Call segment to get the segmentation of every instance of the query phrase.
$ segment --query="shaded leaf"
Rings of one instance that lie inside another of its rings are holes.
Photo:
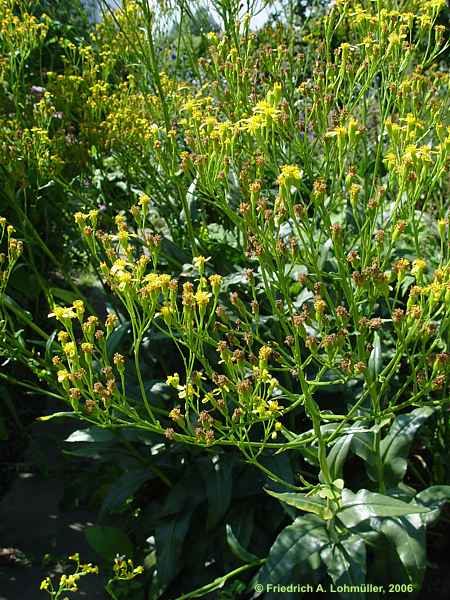
[[[280,584],[293,583],[292,573],[297,566],[301,572],[307,574],[310,567],[310,558],[322,549],[330,541],[324,523],[318,518],[312,515],[307,515],[298,518],[290,525],[283,529],[276,539],[269,552],[266,562],[257,576],[258,583],[265,585],[276,582]]]
[[[422,522],[426,525],[431,524],[437,520],[440,514],[440,512],[444,504],[450,501],[450,486],[446,485],[439,485],[435,486],[432,486],[415,495],[415,502],[428,508],[430,511],[421,515]]]
[[[189,528],[192,512],[187,511],[166,519],[158,524],[155,531],[156,549],[158,578],[160,582],[166,584],[173,580],[182,567],[183,543]]]
[[[127,535],[120,529],[114,527],[104,526],[92,526],[85,529],[85,536],[89,544],[101,557],[110,562],[112,562],[117,554],[126,556],[128,558],[133,556],[133,546]]]
[[[403,566],[407,578],[405,583],[413,583],[419,586],[424,576],[426,561],[426,547],[425,528],[422,524],[421,515],[412,515],[408,517],[380,519],[373,519],[371,522],[372,527],[384,535],[393,546],[398,557]],[[400,576],[397,576],[396,582],[401,583]]]
[[[357,535],[352,535],[338,543],[333,543],[323,548],[320,553],[320,556],[327,568],[328,575],[336,586],[360,586],[365,583],[366,569],[366,552],[365,543],[363,539]],[[349,592],[344,591],[339,594],[342,598],[352,600],[363,600],[366,596],[364,592],[355,591]]]
[[[269,490],[264,490],[270,495],[276,498],[282,502],[301,510],[318,515],[322,519],[327,520],[332,518],[333,514],[327,505],[326,501],[316,495],[312,496],[307,496],[306,494],[289,492],[285,493],[279,493]]]
[[[369,357],[367,369],[372,381],[376,380],[381,371],[382,363],[382,355],[381,342],[380,335],[375,331],[374,336],[373,348]]]
[[[258,557],[245,549],[240,543],[233,532],[231,526],[227,523],[226,530],[227,542],[231,550],[235,556],[241,560],[246,563],[250,563],[258,559]]]
[[[53,296],[57,298],[67,304],[71,304],[80,297],[79,295],[72,291],[57,287],[52,287],[47,291]]]
[[[350,528],[354,527],[363,521],[372,517],[393,517],[426,512],[429,510],[419,505],[404,502],[395,498],[372,492],[363,489],[356,494],[345,488],[342,493],[342,505],[337,515],[340,520],[346,527]]]
[[[110,486],[106,497],[103,502],[101,509],[101,513],[113,511],[119,507],[136,492],[139,490],[143,483],[154,477],[153,473],[147,468],[143,468],[125,472]]]
[[[102,429],[94,427],[89,427],[82,430],[77,430],[70,435],[64,442],[71,443],[87,443],[104,442],[108,442],[118,439],[112,431],[106,429]],[[65,413],[56,413],[59,414],[65,415]]]
[[[217,456],[212,460],[208,462],[208,467],[205,469],[201,469],[202,476],[205,484],[208,504],[207,523],[207,528],[210,529],[217,525],[226,513],[230,504],[232,488],[232,472],[234,464],[229,457]]]
[[[380,448],[381,456],[384,466],[384,476],[385,484],[389,487],[394,487],[402,480],[406,472],[407,466],[407,462],[410,446],[418,430],[424,423],[436,410],[430,407],[422,407],[414,410],[407,414],[403,414],[397,417],[393,423],[386,437],[381,441]]]
[[[118,326],[111,334],[108,338],[106,345],[107,349],[107,353],[110,360],[111,360],[114,354],[118,349],[122,341],[130,328],[130,322],[126,321]]]

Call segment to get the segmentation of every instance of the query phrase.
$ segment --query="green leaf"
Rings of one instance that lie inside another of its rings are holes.
[[[174,579],[174,578],[181,569],[183,565],[182,557],[183,553],[183,543],[189,528],[192,513],[187,511],[176,515],[159,522],[155,532],[157,563],[158,579],[160,583],[167,584]]]
[[[284,584],[291,583],[296,583],[292,578],[292,573],[296,567],[305,577],[312,568],[310,559],[329,543],[328,533],[323,522],[313,515],[307,515],[298,518],[290,525],[283,529],[276,539],[269,552],[266,562],[257,576],[257,582],[263,585],[270,583]]]
[[[374,519],[371,522],[372,527],[377,531],[383,534],[393,546],[398,557],[403,566],[407,579],[404,583],[412,583],[416,585],[420,585],[424,575],[426,563],[426,545],[425,528],[422,523],[421,515],[411,515],[409,516],[400,518]],[[403,583],[399,578],[398,583]]]
[[[407,414],[403,414],[397,417],[391,427],[389,432],[381,442],[380,446],[381,456],[384,466],[384,479],[387,487],[396,487],[400,481],[402,481],[407,469],[407,462],[410,446],[418,430],[424,423],[436,410],[430,407],[423,407],[414,410]]]
[[[320,553],[320,557],[326,565],[328,574],[335,586],[360,586],[365,583],[366,569],[366,551],[364,539],[355,534],[337,543],[333,543],[323,548]],[[349,592],[344,591],[339,594],[341,598],[352,600],[363,600],[367,597],[364,592],[355,591]]]
[[[232,487],[232,472],[234,464],[229,457],[215,456],[212,461],[209,460],[206,468],[201,468],[201,473],[205,483],[208,503],[207,524],[207,529],[210,530],[218,524],[228,510],[230,504]]]
[[[84,443],[107,442],[112,441],[117,439],[117,436],[111,431],[106,429],[102,429],[94,427],[89,427],[82,430],[78,430],[72,433],[64,442],[71,443]]]
[[[126,500],[134,495],[137,490],[141,487],[143,483],[155,477],[149,468],[144,468],[125,472],[110,486],[106,497],[103,502],[100,514],[113,511],[122,505]]]
[[[52,356],[52,346],[55,338],[58,332],[56,328],[49,337],[46,342],[45,347],[45,359],[46,361],[50,361]]]
[[[443,505],[450,501],[450,486],[446,485],[439,485],[435,486],[432,486],[415,495],[415,502],[428,508],[430,511],[421,515],[422,522],[426,525],[431,524],[437,520]]]
[[[268,494],[289,505],[303,511],[315,514],[324,520],[330,520],[333,516],[333,512],[329,509],[325,500],[317,495],[313,496],[308,496],[301,493],[293,493],[289,492],[285,493],[279,493],[269,490],[265,490]]]
[[[126,321],[120,325],[112,332],[107,341],[107,353],[110,360],[111,360],[114,354],[118,349],[122,341],[126,335],[130,328],[130,322]]]
[[[50,295],[55,297],[67,304],[72,304],[75,300],[79,299],[79,295],[69,290],[57,287],[52,287],[48,289]]]
[[[53,413],[49,415],[44,415],[37,418],[38,421],[49,421],[54,419],[67,417],[69,418],[73,418],[79,420],[79,416],[76,413],[72,412],[64,411],[66,412],[59,412]]]
[[[196,192],[197,186],[198,177],[195,177],[191,183],[187,191],[186,196],[186,200],[187,206],[189,210],[189,217],[193,220],[197,219],[198,211],[198,201]],[[185,213],[183,209],[180,214],[180,219],[182,222],[186,222],[187,215]]]
[[[161,252],[165,259],[175,265],[179,267],[185,263],[189,262],[191,258],[185,251],[169,239],[165,237],[163,237],[160,244]]]
[[[349,452],[354,434],[351,430],[355,428],[361,429],[359,424],[355,423],[353,427],[343,435],[337,439],[327,456],[327,461],[330,473],[331,479],[342,478],[343,474],[343,468]]]
[[[381,340],[378,332],[374,332],[374,339],[373,348],[369,357],[368,364],[368,372],[370,376],[372,381],[376,380],[381,371],[382,363],[382,357]]]
[[[373,462],[374,458],[374,454],[373,450],[374,444],[374,431],[368,431],[366,432],[361,432],[353,435],[352,439],[352,443],[351,447],[355,454],[364,460],[364,461]]]
[[[374,517],[393,517],[428,512],[428,509],[418,505],[404,502],[395,498],[372,492],[362,489],[356,494],[345,488],[342,493],[342,505],[337,515],[340,520],[348,529],[356,526],[364,520]]]
[[[110,562],[112,562],[117,554],[132,558],[133,552],[133,546],[127,535],[120,529],[114,527],[104,526],[92,526],[85,529],[85,536],[89,544],[101,557]]]
[[[16,313],[22,314],[30,320],[34,320],[30,312],[24,309],[11,297],[4,293],[1,297],[1,301],[4,305],[12,310]]]
[[[250,563],[258,560],[258,557],[245,549],[240,543],[233,532],[231,526],[227,523],[226,530],[227,542],[231,550],[235,556],[245,563]]]

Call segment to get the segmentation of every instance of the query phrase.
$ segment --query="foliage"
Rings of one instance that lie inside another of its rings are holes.
[[[66,405],[66,411],[41,418],[72,417],[87,424],[67,439],[73,455],[93,458],[107,481],[96,497],[101,524],[86,531],[87,540],[107,562],[118,552],[144,557],[146,594],[152,598],[191,598],[216,593],[247,597],[255,590],[274,598],[271,586],[310,581],[318,585],[352,586],[379,585],[397,584],[418,592],[426,569],[426,528],[433,525],[449,495],[448,439],[450,278],[447,195],[450,137],[446,27],[439,20],[444,1],[401,0],[382,3],[341,0],[302,19],[286,18],[252,32],[250,14],[240,18],[237,1],[214,2],[223,30],[196,28],[194,12],[180,2],[178,27],[165,36],[156,14],[145,1],[126,2],[121,10],[107,12],[88,40],[59,40],[61,69],[38,74],[43,89],[33,103],[26,93],[28,57],[47,43],[48,17],[33,18],[25,9],[16,18],[11,1],[2,3],[3,21],[25,23],[39,35],[28,36],[25,26],[2,33],[20,52],[7,51],[2,66],[6,102],[16,110],[1,123],[8,215],[30,249],[23,262],[34,274],[50,306],[51,325],[39,325],[1,290],[7,339],[15,340],[16,318],[45,341],[23,343],[14,360],[26,363]],[[98,285],[100,300],[78,295],[77,268],[82,263]],[[48,217],[41,203],[57,212],[55,249],[40,234]],[[53,264],[43,274],[33,257]],[[61,274],[70,290],[53,282]]]

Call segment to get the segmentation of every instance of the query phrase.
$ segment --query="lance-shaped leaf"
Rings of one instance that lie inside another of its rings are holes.
[[[280,584],[295,583],[292,578],[292,574],[295,568],[306,575],[312,567],[310,561],[311,557],[316,555],[323,547],[329,543],[329,537],[323,522],[312,514],[297,518],[291,525],[283,529],[276,539],[269,552],[266,562],[257,577],[257,582],[263,585],[276,582]]]
[[[339,519],[348,529],[356,526],[364,520],[374,517],[395,517],[428,512],[428,509],[413,503],[407,503],[392,497],[362,489],[356,494],[345,488],[342,493],[342,502],[341,507],[337,514]]]
[[[375,331],[374,338],[373,348],[369,357],[368,364],[368,372],[372,380],[375,381],[378,377],[381,371],[382,363],[382,357],[381,340],[379,334]]]
[[[343,468],[349,452],[351,451],[362,458],[367,462],[370,461],[370,456],[373,451],[373,432],[362,426],[361,422],[355,422],[352,426],[346,429],[333,445],[327,457],[327,462],[332,479],[343,478]]]
[[[407,467],[407,460],[411,444],[418,430],[424,423],[436,410],[430,407],[421,407],[409,413],[398,416],[395,420],[386,436],[382,441],[380,445],[381,456],[384,466],[384,480],[387,487],[395,487],[404,477]]]
[[[380,519],[371,519],[371,526],[377,531],[384,535],[392,545],[403,567],[407,578],[406,583],[420,584],[424,575],[426,563],[426,546],[425,529],[421,519],[421,515],[416,514],[403,517]],[[398,583],[403,583],[399,575]]]
[[[332,543],[322,549],[320,555],[327,568],[328,575],[336,586],[360,586],[365,583],[366,569],[366,556],[365,541],[359,536],[354,534],[337,543]],[[346,592],[344,591],[340,593],[340,597],[351,600],[364,600],[366,596],[363,592],[356,591]]]
[[[327,504],[326,500],[316,495],[308,496],[301,493],[277,493],[270,490],[266,490],[267,493],[284,503],[303,511],[315,514],[324,520],[328,520],[332,518],[333,514]]]
[[[208,529],[211,529],[217,525],[225,514],[229,507],[231,498],[232,486],[232,471],[234,464],[230,459],[226,460],[222,457],[215,457],[213,461],[202,463],[203,467],[201,471],[205,484],[208,501],[208,511],[206,520]]]
[[[415,495],[415,502],[428,508],[428,512],[421,515],[422,522],[426,525],[431,524],[437,520],[440,514],[442,507],[445,503],[450,501],[450,486],[444,485],[432,486]]]
[[[231,550],[235,556],[241,560],[246,563],[250,563],[258,560],[258,557],[247,550],[243,547],[235,535],[230,525],[228,523],[226,526],[226,532],[227,542]]]

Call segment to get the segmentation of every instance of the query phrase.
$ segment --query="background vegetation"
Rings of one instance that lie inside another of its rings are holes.
[[[116,11],[105,5],[102,22],[94,25],[78,4],[0,0],[0,154],[1,234],[0,323],[2,367],[1,430],[6,448],[33,417],[71,419],[75,427],[65,444],[80,466],[70,493],[97,510],[98,523],[85,531],[88,542],[97,552],[106,593],[112,598],[175,599],[277,597],[268,584],[358,585],[358,591],[340,596],[364,598],[363,584],[382,585],[387,595],[417,597],[433,573],[427,545],[437,526],[449,525],[443,507],[450,495],[448,447],[450,285],[448,203],[450,133],[447,8],[444,1],[392,0],[385,2],[338,0],[330,5],[281,4],[267,24],[252,28],[252,4],[246,14],[235,0],[216,0],[205,8],[190,1],[150,8],[144,0],[128,1]],[[77,591],[79,578],[97,573],[96,567],[82,563],[75,547],[71,565],[60,580],[44,579],[40,588],[54,599]],[[29,409],[29,397],[48,400]]]

